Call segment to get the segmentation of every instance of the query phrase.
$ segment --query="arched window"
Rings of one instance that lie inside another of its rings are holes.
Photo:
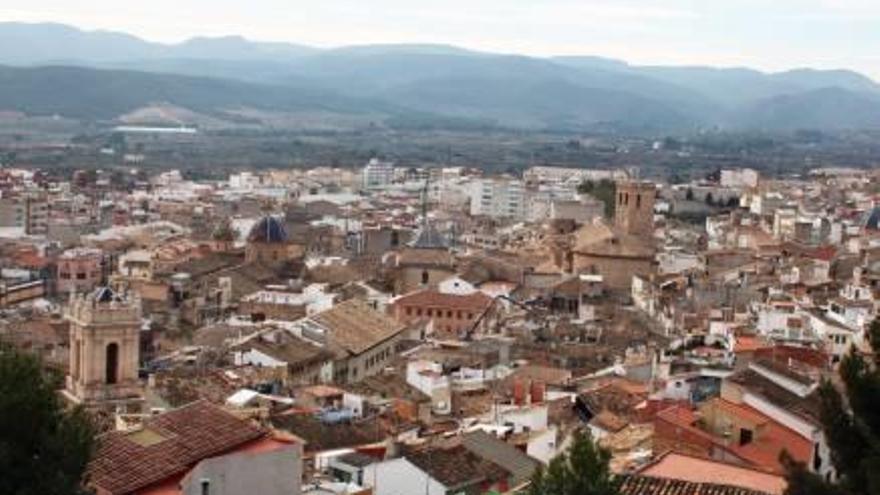
[[[78,378],[80,374],[81,364],[82,341],[78,340],[73,343],[72,347],[74,354],[72,366],[73,368],[72,377]]]
[[[106,367],[105,374],[105,380],[106,384],[116,384],[118,381],[119,348],[117,343],[112,343],[107,345],[105,363]]]

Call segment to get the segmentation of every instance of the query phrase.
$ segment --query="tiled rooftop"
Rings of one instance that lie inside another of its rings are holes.
[[[759,491],[733,486],[714,483],[701,483],[674,479],[637,475],[624,477],[620,491],[621,495],[771,495],[766,492]]]
[[[99,438],[98,450],[88,468],[89,483],[110,494],[127,494],[185,472],[202,459],[225,453],[265,437],[267,431],[204,401],[198,401],[147,420],[142,429],[134,432],[112,432]]]

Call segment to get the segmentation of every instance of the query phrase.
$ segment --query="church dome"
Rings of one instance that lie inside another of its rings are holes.
[[[411,247],[421,249],[446,249],[449,247],[449,243],[445,237],[436,229],[430,224],[426,224],[420,228],[413,242],[411,242]]]
[[[874,207],[869,213],[864,223],[864,228],[867,230],[880,230],[880,207]]]
[[[267,215],[260,220],[251,230],[248,237],[248,242],[269,243],[285,243],[288,239],[287,234],[282,224],[279,220],[272,216]]]

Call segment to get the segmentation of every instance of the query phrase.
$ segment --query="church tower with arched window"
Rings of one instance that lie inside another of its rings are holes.
[[[136,295],[115,291],[109,287],[101,287],[88,294],[72,294],[66,316],[70,323],[70,364],[65,393],[72,401],[90,406],[120,406],[127,411],[140,406],[143,401],[142,388],[138,378],[141,316],[141,299]]]

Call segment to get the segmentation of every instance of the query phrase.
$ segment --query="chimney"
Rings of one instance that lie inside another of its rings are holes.
[[[517,378],[514,382],[513,386],[514,404],[519,406],[526,405],[526,385],[521,379]]]
[[[531,404],[539,404],[544,402],[545,390],[545,383],[537,381],[532,381],[530,388]]]

